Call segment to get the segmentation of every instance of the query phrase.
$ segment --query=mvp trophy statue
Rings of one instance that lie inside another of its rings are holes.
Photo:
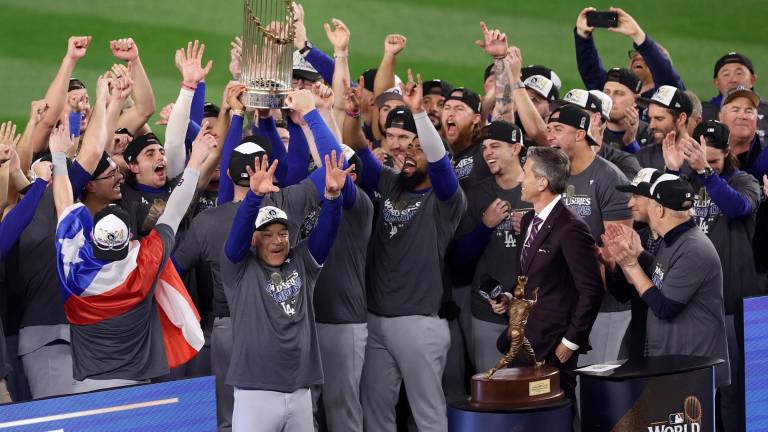
[[[525,336],[525,327],[530,313],[537,301],[538,288],[534,290],[533,300],[525,299],[525,287],[528,277],[520,276],[509,305],[508,313],[509,323],[506,334],[510,342],[509,350],[489,372],[475,374],[472,379],[470,407],[480,410],[498,410],[533,407],[550,404],[563,398],[564,394],[560,387],[560,379],[559,370],[536,361],[532,346]],[[504,368],[522,352],[532,366]]]
[[[249,110],[258,109],[276,109],[285,108],[284,99],[291,90],[291,83],[293,63],[292,56],[294,33],[293,9],[290,0],[244,0],[244,10],[241,70],[241,82],[247,87],[243,97],[243,103]]]

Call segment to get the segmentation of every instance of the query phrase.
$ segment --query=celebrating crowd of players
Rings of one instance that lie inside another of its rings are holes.
[[[560,368],[566,395],[575,400],[574,367],[617,359],[666,354],[703,355],[726,360],[716,367],[719,427],[737,431],[743,390],[739,384],[740,338],[735,319],[742,297],[764,292],[768,154],[764,139],[768,106],[752,89],[758,78],[748,57],[733,51],[714,63],[715,97],[703,102],[686,88],[667,50],[648,36],[629,14],[617,7],[618,26],[610,30],[632,39],[629,65],[605,69],[597,51],[595,29],[587,25],[588,7],[579,14],[574,31],[578,71],[586,88],[565,90],[557,73],[543,65],[524,66],[521,50],[508,44],[506,35],[481,23],[479,46],[489,57],[482,94],[407,70],[405,82],[396,77],[397,59],[408,43],[403,35],[388,35],[380,65],[351,77],[348,63],[350,30],[337,18],[324,28],[334,50],[332,58],[309,42],[301,6],[295,5],[293,87],[284,110],[246,110],[241,97],[248,83],[240,83],[242,40],[235,38],[231,46],[230,80],[221,99],[206,95],[205,45],[194,41],[174,53],[182,79],[177,100],[160,110],[161,121],[148,124],[157,104],[135,40],[95,41],[88,37],[70,37],[62,63],[42,100],[32,101],[29,121],[21,134],[10,121],[0,126],[0,200],[4,207],[0,236],[3,275],[0,401],[9,402],[192,376],[215,374],[219,430],[269,430],[392,431],[408,422],[422,431],[447,431],[446,402],[466,397],[468,373],[492,368],[503,349],[508,295],[521,275],[537,273],[543,287],[527,333],[538,359]],[[118,61],[91,88],[72,76],[79,59],[104,45]],[[164,143],[151,129],[164,124]]]

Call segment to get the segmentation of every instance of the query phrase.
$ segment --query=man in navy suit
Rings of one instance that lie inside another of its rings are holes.
[[[589,333],[598,313],[604,292],[594,241],[591,232],[582,218],[562,202],[561,195],[566,190],[569,174],[569,160],[563,152],[555,148],[530,147],[520,180],[522,200],[533,204],[534,210],[525,214],[521,220],[520,275],[528,277],[526,292],[539,288],[537,305],[532,310],[525,331],[538,360],[561,369],[561,386],[569,398],[574,400],[576,380],[573,371],[577,363],[578,353],[587,351]],[[505,312],[511,293],[492,305],[497,314]],[[502,333],[497,344],[502,352],[506,352],[509,346],[506,333]]]

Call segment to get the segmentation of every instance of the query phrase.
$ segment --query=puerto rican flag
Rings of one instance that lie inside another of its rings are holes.
[[[131,240],[129,244],[129,253],[124,260],[110,262],[97,259],[93,256],[90,241],[94,221],[83,203],[76,203],[66,209],[59,219],[56,236],[57,258],[57,268],[66,316],[70,323],[76,325],[90,325],[125,313],[141,302],[152,290],[152,285],[159,274],[154,294],[162,324],[164,345],[169,367],[173,368],[189,361],[203,347],[204,337],[200,324],[200,317],[183,283],[173,265],[165,265],[161,271],[163,244],[159,233],[155,230],[139,241]]]

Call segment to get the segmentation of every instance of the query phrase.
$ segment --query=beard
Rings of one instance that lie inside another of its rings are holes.
[[[402,172],[399,174],[401,183],[404,186],[406,190],[411,191],[415,190],[427,177],[427,171],[420,171],[416,170],[409,176]]]

